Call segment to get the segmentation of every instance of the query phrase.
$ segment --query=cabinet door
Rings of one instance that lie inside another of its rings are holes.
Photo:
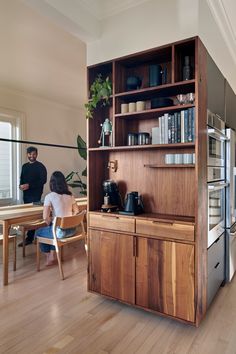
[[[226,122],[227,126],[236,130],[236,96],[234,92],[226,80],[226,88],[225,86],[226,96],[225,98],[226,102]]]
[[[133,237],[126,235],[109,232],[94,230],[90,230],[89,258],[90,262],[89,269],[90,269],[89,276],[89,289],[114,298],[130,303],[135,303],[135,258],[133,248]]]
[[[194,246],[180,243],[143,238],[138,237],[136,257],[136,304],[160,312],[189,321],[194,322],[195,318],[194,301]]]
[[[219,114],[224,121],[225,119],[225,111],[224,113],[225,105],[225,82],[224,78],[222,74],[208,53],[207,58],[207,108],[214,113]]]

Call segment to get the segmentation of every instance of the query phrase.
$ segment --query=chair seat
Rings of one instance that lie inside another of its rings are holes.
[[[53,239],[44,237],[37,236],[37,270],[40,271],[40,251],[39,244],[41,243],[55,246],[58,262],[59,269],[62,281],[64,279],[64,275],[62,267],[61,258],[61,251],[64,245],[68,244],[84,239],[86,240],[86,235],[84,227],[84,219],[86,212],[84,209],[80,214],[72,216],[64,217],[56,217],[54,221],[53,228]],[[56,230],[57,226],[63,229],[68,229],[81,226],[81,233],[72,236],[58,239],[56,235]],[[87,252],[86,247],[85,245],[85,249]]]
[[[39,220],[24,222],[17,224],[17,225],[21,230],[23,238],[23,247],[22,249],[23,253],[23,257],[25,257],[25,234],[27,231],[39,229],[39,228],[47,226],[46,222],[42,219],[37,219]]]

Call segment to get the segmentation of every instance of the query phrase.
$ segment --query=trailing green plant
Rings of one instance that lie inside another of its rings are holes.
[[[81,176],[78,171],[73,171],[68,174],[65,178],[68,185],[73,188],[80,188],[80,192],[81,194],[86,196],[87,194],[87,184],[83,181],[82,177],[87,177],[87,165],[86,168],[82,171]],[[77,147],[80,157],[87,161],[87,150],[86,143],[79,134],[77,137]]]
[[[86,118],[93,118],[93,114],[99,102],[100,104],[101,102],[101,106],[106,106],[110,104],[110,97],[112,93],[112,84],[108,76],[105,80],[103,79],[101,74],[99,74],[96,78],[92,84],[90,88],[90,98],[86,104],[85,103],[86,113]]]

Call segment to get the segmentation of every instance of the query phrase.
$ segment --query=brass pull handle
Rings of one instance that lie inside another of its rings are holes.
[[[121,217],[118,216],[113,215],[115,216],[112,215],[110,216],[103,215],[101,216],[107,218],[113,218],[118,219]]]
[[[136,255],[136,237],[133,237],[133,257],[137,256]]]
[[[158,221],[152,221],[152,223],[162,225],[168,225],[166,224],[171,225],[173,226],[174,223],[169,221],[160,221],[162,222]]]

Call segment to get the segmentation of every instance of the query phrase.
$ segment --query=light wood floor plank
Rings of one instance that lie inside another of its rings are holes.
[[[214,301],[200,327],[196,328],[131,307],[87,292],[87,269],[85,252],[82,244],[66,249],[64,267],[66,279],[61,282],[57,266],[51,267],[44,267],[42,258],[42,270],[37,273],[36,268],[35,245],[27,246],[27,255],[25,259],[22,258],[22,250],[18,248],[17,261],[17,271],[13,272],[10,264],[9,287],[0,286],[0,353],[19,354],[51,354],[55,353],[66,354],[182,354],[236,354],[236,277],[232,282],[221,289]],[[2,267],[0,263],[0,281],[2,285]]]

